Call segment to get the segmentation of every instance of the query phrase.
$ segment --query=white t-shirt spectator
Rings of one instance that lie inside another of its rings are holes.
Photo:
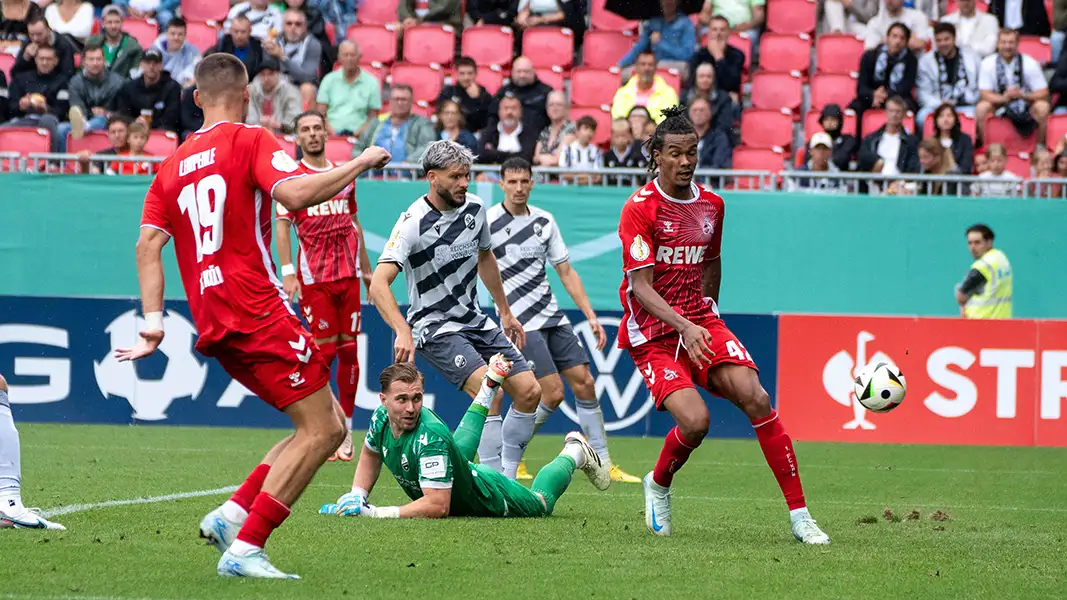
[[[276,34],[280,36],[283,28],[283,15],[276,7],[270,4],[263,10],[252,9],[250,2],[244,1],[234,5],[228,15],[225,24],[225,31],[229,32],[230,25],[233,19],[242,14],[250,20],[252,25],[252,36],[262,40],[267,38],[271,29],[275,30]]]
[[[58,34],[65,34],[83,42],[91,35],[94,22],[94,6],[88,2],[83,2],[79,7],[70,21],[65,21],[60,15],[58,3],[50,4],[44,11],[45,18],[50,28]]]
[[[555,0],[520,0],[518,7],[518,13],[528,9],[534,15],[541,15],[554,13],[560,11],[559,3]]]
[[[899,133],[893,134],[885,132],[880,139],[877,151],[878,155],[882,158],[883,162],[882,174],[890,175],[899,174],[898,163],[901,144],[901,137]]]
[[[993,180],[989,183],[984,182],[975,186],[975,195],[988,197],[991,196],[1007,196],[1012,197],[1018,195],[1021,177],[1009,171],[1005,171],[1000,175],[996,175],[990,171],[986,171],[977,176],[982,179]]]
[[[1022,81],[1018,82],[1017,63],[1014,59],[1011,64],[1005,64],[1004,72],[1009,89],[1013,84],[1019,86],[1026,94],[1046,89],[1048,84],[1040,64],[1030,56],[1020,54],[1022,73]],[[979,89],[999,93],[1000,89],[997,79],[997,62],[1004,62],[999,54],[994,54],[982,60],[979,75]]]
[[[593,144],[587,146],[583,146],[576,140],[565,146],[560,148],[559,166],[582,171],[599,170],[602,165],[601,152],[600,148]]]
[[[975,17],[967,18],[962,16],[958,10],[942,18],[942,22],[952,23],[956,28],[957,33],[956,38],[958,46],[969,48],[983,58],[995,52],[999,28],[999,24],[996,17],[987,13],[976,11]]]

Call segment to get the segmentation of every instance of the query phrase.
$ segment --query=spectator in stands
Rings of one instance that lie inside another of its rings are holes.
[[[978,78],[981,60],[979,56],[968,49],[957,45],[955,26],[950,23],[940,22],[934,26],[935,49],[923,56],[919,64],[917,83],[920,108],[916,117],[916,130],[922,130],[927,116],[944,103],[955,106],[957,111],[972,117],[979,99]]]
[[[1057,100],[1055,108],[1057,114],[1062,114],[1067,111],[1067,53],[1061,51],[1053,74],[1049,81],[1048,85],[1050,94],[1058,94]],[[1063,1],[1067,4],[1067,0]]]
[[[109,114],[114,110],[117,96],[124,83],[123,79],[116,74],[106,70],[104,55],[101,46],[87,44],[83,53],[81,72],[72,79],[68,87],[70,107],[68,114],[69,122],[60,123],[59,130],[61,151],[66,152],[66,138],[68,133],[73,134],[73,139],[80,139],[86,131],[103,130],[107,128]]]
[[[905,43],[907,47],[916,52],[924,52],[926,44],[930,39],[929,17],[919,9],[904,7],[904,0],[883,0],[879,11],[867,24],[867,30],[865,44],[867,50],[873,49],[888,42],[887,36],[891,30],[891,26],[898,23],[906,25],[909,36]]]
[[[336,61],[336,53],[332,42],[327,31],[327,19],[323,9],[318,6],[310,5],[307,0],[286,0],[287,9],[299,11],[305,15],[306,29],[307,33],[316,39],[321,47],[320,68],[321,73],[329,72],[333,67]],[[337,31],[343,36],[347,25],[343,26],[335,21],[330,21],[334,24],[335,36]],[[336,3],[331,0],[318,0],[317,5]],[[345,0],[345,3],[352,2],[356,0]],[[283,28],[285,21],[285,17],[283,13]],[[316,81],[320,78],[316,76]]]
[[[989,5],[989,13],[996,17],[1001,28],[1014,30],[1023,35],[1048,37],[1051,32],[1049,17],[1043,0],[1014,0],[1010,2],[1003,0],[990,0]]]
[[[29,39],[28,26],[29,21],[39,18],[43,18],[43,9],[29,0],[3,0],[0,16],[0,52],[7,54],[16,54]]]
[[[252,26],[251,21],[245,16],[241,15],[234,18],[231,22],[229,33],[224,34],[218,43],[207,50],[204,56],[216,53],[226,53],[236,56],[244,63],[250,79],[255,78],[259,71],[264,58],[264,53],[261,41],[251,35]]]
[[[183,18],[175,17],[169,22],[163,35],[159,36],[153,44],[153,48],[159,50],[163,57],[163,69],[170,74],[172,79],[179,83],[183,87],[193,86],[195,74],[195,68],[201,59],[201,53],[193,44],[187,41],[187,27]]]
[[[129,123],[123,115],[112,114],[107,121],[107,134],[111,147],[105,150],[97,151],[83,150],[78,153],[78,160],[80,164],[80,172],[98,174],[103,172],[108,166],[104,163],[90,163],[89,157],[95,154],[113,156],[128,151],[128,129]]]
[[[643,106],[635,106],[627,113],[626,118],[631,127],[631,131],[634,137],[639,143],[643,147],[645,141],[650,138],[656,127],[656,123],[652,120],[651,115],[647,108]],[[614,120],[619,117],[613,117]]]
[[[689,106],[689,118],[692,123],[698,138],[698,168],[723,169],[730,169],[732,164],[732,155],[733,145],[724,131],[711,127],[713,118],[711,104],[703,98],[696,98]]]
[[[807,157],[804,163],[795,170],[799,172],[828,173],[837,173],[841,172],[831,159],[834,143],[829,134],[825,132],[817,132],[812,136],[807,149]],[[847,191],[844,180],[824,177],[806,177],[802,178],[789,178],[787,187],[787,191],[812,191],[836,193],[843,193]]]
[[[294,85],[281,76],[279,62],[272,57],[267,57],[261,65],[260,72],[249,86],[249,104],[246,122],[254,125],[258,124],[271,130],[277,135],[293,132],[296,117],[304,110],[300,92]]]
[[[116,99],[116,111],[132,120],[142,120],[152,129],[176,132],[181,131],[181,86],[162,68],[163,56],[157,48],[151,48],[144,53],[140,65],[141,75],[134,79],[125,82]]]
[[[547,110],[550,122],[540,133],[536,143],[534,155],[534,164],[542,166],[558,166],[561,148],[569,144],[573,140],[575,133],[575,124],[570,121],[568,117],[569,106],[565,94],[559,91],[554,91],[549,94],[547,104]]]
[[[972,190],[976,196],[1016,196],[1021,188],[1018,183],[1021,179],[1018,175],[1006,170],[1007,160],[1007,153],[1005,147],[997,142],[986,146],[986,156],[987,170],[979,174],[980,179],[993,181],[975,185]]]
[[[698,97],[708,100],[712,107],[713,119],[712,127],[722,129],[728,132],[733,129],[740,117],[741,109],[732,99],[729,94],[717,88],[715,84],[715,71],[711,63],[702,63],[696,70],[692,87],[688,90],[686,102],[688,104]]]
[[[622,118],[612,120],[612,127],[610,145],[609,149],[603,154],[603,164],[605,168],[646,168],[648,161],[640,145],[634,138],[629,122]]]
[[[676,68],[684,81],[689,79],[689,65],[693,58],[697,44],[695,28],[690,18],[679,10],[678,0],[659,0],[663,15],[643,22],[639,39],[625,56],[617,63],[621,67],[629,67],[634,64],[640,53],[651,50],[656,58],[658,68]],[[624,70],[624,77],[628,76]]]
[[[203,110],[196,104],[194,94],[196,87],[195,85],[183,89],[181,97],[180,122],[180,139],[184,141],[185,137],[192,133],[197,131],[203,127],[204,119]]]
[[[654,52],[646,51],[638,55],[633,75],[615,94],[612,106],[612,118],[626,117],[634,106],[643,106],[648,110],[652,119],[657,123],[663,120],[662,110],[678,104],[679,99],[676,91],[661,77],[656,74],[656,58]]]
[[[284,14],[284,33],[280,40],[269,38],[263,43],[265,52],[279,61],[283,73],[291,82],[299,87],[304,105],[309,105],[315,101],[322,50],[320,42],[308,33],[306,15],[299,10],[289,9]]]
[[[462,4],[461,0],[400,0],[398,8],[398,29],[408,28],[424,23],[429,23],[452,26],[458,31],[462,28],[463,16]]]
[[[269,3],[269,0],[251,0],[237,3],[232,7],[224,24],[224,31],[228,32],[234,18],[240,15],[246,16],[252,24],[252,35],[262,41],[272,37],[277,37],[283,28],[283,21],[282,12],[275,6]]]
[[[1046,148],[1037,148],[1031,155],[1031,173],[1033,178],[1040,179],[1045,179],[1052,178],[1056,176],[1053,171],[1053,155]]]
[[[894,23],[889,29],[885,42],[865,52],[861,59],[857,88],[857,96],[849,106],[859,115],[870,108],[884,108],[887,100],[894,96],[902,98],[908,110],[916,109],[913,95],[918,67],[918,62],[914,54],[907,50],[907,42],[911,34],[909,28],[901,23]]]
[[[491,25],[512,26],[517,16],[517,4],[511,0],[468,0],[467,5],[467,14],[475,25]]]
[[[65,36],[80,49],[85,43],[91,34],[95,18],[93,4],[79,0],[59,0],[47,6],[44,13],[49,26],[57,33]]]
[[[477,65],[474,60],[466,56],[461,56],[454,62],[454,83],[443,88],[437,102],[438,107],[446,100],[451,100],[458,103],[462,109],[464,120],[471,131],[479,131],[488,125],[493,98],[485,88],[476,81],[477,73]]]
[[[597,122],[593,117],[587,115],[582,117],[577,121],[575,139],[561,148],[558,167],[567,168],[578,173],[561,175],[561,181],[568,183],[587,184],[600,184],[600,175],[595,173],[603,168],[601,149],[593,143],[596,134]]]
[[[323,37],[319,36],[314,28],[315,21],[309,15],[309,30],[321,41],[325,35],[325,23],[332,23],[335,28],[335,34],[339,40],[343,40],[348,28],[356,22],[356,13],[361,0],[306,0],[305,5],[312,5],[321,12],[324,20],[323,27]],[[287,0],[288,5],[293,8],[293,0]]]
[[[477,153],[477,138],[467,129],[461,106],[457,101],[446,99],[437,103],[437,127],[440,139],[453,141],[469,149],[473,152]]]
[[[102,46],[107,68],[124,79],[128,79],[131,73],[139,64],[143,51],[136,39],[123,31],[123,14],[121,8],[112,3],[103,9],[102,20],[102,30],[100,34],[90,37],[87,44]]]
[[[822,11],[821,21],[822,29],[825,33],[847,33],[863,37],[867,35],[867,23],[876,15],[880,8],[879,0],[827,0],[819,3]]]
[[[116,154],[120,156],[141,157],[139,156],[153,156],[145,149],[150,136],[149,128],[142,122],[134,122],[128,126],[128,147],[126,152]],[[113,161],[106,171],[108,175],[120,174],[125,175],[147,175],[155,173],[158,168],[158,163],[126,161]]]
[[[915,173],[919,171],[918,150],[919,140],[904,129],[903,122],[906,111],[906,103],[898,96],[891,96],[886,103],[886,124],[863,139],[857,158],[857,171],[878,173],[889,175],[904,173]]]
[[[1052,62],[1058,62],[1064,43],[1067,38],[1067,1],[1063,0],[1054,0],[1052,11],[1052,32],[1050,37],[1051,55]]]
[[[538,131],[532,130],[525,125],[523,115],[523,105],[515,95],[505,95],[498,103],[498,115],[496,120],[479,134],[478,162],[485,164],[499,164],[513,156],[519,156],[531,162],[539,133]]]
[[[972,172],[974,160],[974,152],[973,141],[969,135],[962,132],[959,117],[954,107],[949,104],[942,104],[933,113],[935,130],[933,137],[939,140],[943,146],[950,149],[953,155],[954,161],[962,173],[968,174]]]
[[[735,103],[740,103],[741,83],[745,59],[743,51],[728,44],[731,33],[729,23],[725,17],[717,16],[711,18],[706,46],[697,51],[692,60],[690,73],[695,77],[700,64],[709,63],[715,68],[715,83],[718,88],[728,93]]]
[[[954,24],[956,31],[957,42],[959,46],[968,48],[982,58],[994,53],[996,49],[997,34],[999,27],[997,19],[994,15],[976,10],[977,0],[958,0],[957,6],[958,10],[943,17],[942,22]]]
[[[757,47],[758,32],[765,21],[766,13],[766,0],[706,0],[698,19],[700,24],[704,26],[710,26],[715,17],[722,17],[726,19],[730,28],[738,32],[753,31],[753,47]]]
[[[120,2],[125,3],[129,17],[140,19],[153,19],[158,23],[160,28],[165,29],[180,7],[181,0],[120,0]]]
[[[1037,130],[1039,143],[1044,143],[1050,110],[1048,85],[1040,64],[1032,57],[1018,53],[1019,33],[1012,29],[1002,29],[998,34],[997,53],[982,60],[979,76],[980,101],[977,106],[976,114],[979,139],[984,140],[985,119],[994,115],[1002,116],[1010,120],[1020,135],[1025,137]]]
[[[857,152],[859,143],[855,136],[843,133],[844,116],[840,107],[835,104],[827,104],[823,109],[820,116],[819,123],[823,130],[831,139],[831,160],[839,171],[851,171],[851,163]],[[805,155],[805,161],[810,160],[810,154]],[[810,142],[807,150],[810,150]]]
[[[552,92],[552,88],[538,79],[532,61],[526,57],[520,56],[513,61],[510,81],[498,90],[491,108],[491,113],[500,114],[499,103],[504,97],[509,95],[518,99],[522,105],[522,112],[524,129],[530,134],[536,136],[548,125],[547,104],[548,95]],[[524,156],[528,161],[533,157]]]
[[[942,145],[939,139],[931,137],[925,139],[919,144],[918,155],[920,166],[919,174],[948,176],[961,174],[961,170],[955,161],[951,149]],[[916,193],[923,195],[958,195],[959,184],[955,182],[937,181],[919,181],[916,187]]]
[[[361,138],[368,128],[373,127],[381,107],[381,95],[380,84],[376,78],[360,69],[359,62],[361,55],[359,47],[353,40],[340,43],[338,55],[341,68],[324,76],[317,94],[317,111],[327,116],[327,129],[331,135],[348,135]]]
[[[539,26],[563,26],[566,16],[563,4],[567,2],[573,2],[577,0],[518,0],[517,7],[517,15],[513,25],[518,29],[522,30]]]
[[[22,72],[13,76],[13,80],[8,91],[8,115],[13,118],[2,127],[36,127],[48,130],[51,138],[51,152],[60,152],[64,150],[58,130],[60,122],[68,113],[68,88],[69,78],[57,70],[58,58],[54,48],[49,46],[40,46],[33,55],[38,68],[31,72]]]
[[[395,163],[420,163],[423,154],[429,144],[440,139],[438,133],[431,122],[423,116],[412,113],[413,101],[413,89],[405,84],[394,84],[391,89],[390,102],[390,113],[382,119],[373,119],[371,126],[366,135],[360,137],[355,146],[353,156],[357,156],[369,146],[374,145],[387,149],[391,154]]]
[[[66,37],[58,35],[52,30],[43,16],[38,16],[27,21],[28,38],[22,45],[15,63],[11,69],[12,77],[22,72],[34,73],[38,71],[38,67],[35,57],[38,50],[43,47],[52,47],[57,58],[57,65],[53,68],[58,74],[62,74],[68,80],[75,74],[74,57],[77,52],[73,45]]]

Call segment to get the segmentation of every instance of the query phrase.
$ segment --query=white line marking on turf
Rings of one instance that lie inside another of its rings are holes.
[[[0,599],[9,600],[165,600],[161,598],[137,597],[113,596],[96,596],[74,595],[35,595],[13,594],[0,594]]]
[[[207,496],[226,494],[234,492],[238,486],[229,486],[220,488],[170,494],[166,495],[120,500],[111,500],[97,503],[77,504],[58,507],[41,512],[46,519],[58,516],[100,508],[158,503]]]

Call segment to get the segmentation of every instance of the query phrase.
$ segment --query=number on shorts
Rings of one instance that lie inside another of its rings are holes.
[[[182,212],[187,213],[193,230],[197,253],[197,261],[201,262],[204,256],[212,255],[220,249],[223,242],[223,218],[227,189],[225,180],[220,174],[211,174],[197,182],[185,186],[177,199]],[[214,200],[214,206],[212,206],[212,195]]]
[[[357,311],[350,314],[351,322],[352,322],[351,329],[352,332],[358,332],[359,330],[360,317],[360,313],[361,312]]]
[[[751,354],[743,346],[740,341],[732,340],[726,340],[726,347],[730,356],[735,359],[753,361]]]

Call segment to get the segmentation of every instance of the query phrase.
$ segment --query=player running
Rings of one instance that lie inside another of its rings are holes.
[[[152,354],[163,340],[163,246],[173,237],[179,270],[199,337],[195,348],[206,356],[215,357],[229,374],[270,405],[288,414],[296,431],[273,447],[228,501],[202,519],[199,532],[223,552],[217,568],[219,575],[273,578],[298,578],[274,569],[263,550],[269,535],[289,517],[291,507],[319,468],[343,441],[345,430],[329,385],[329,367],[291,308],[275,274],[269,247],[271,236],[271,197],[293,213],[333,198],[365,170],[383,167],[391,157],[384,149],[371,147],[355,160],[327,172],[305,175],[266,129],[240,123],[248,108],[248,77],[243,63],[230,54],[213,54],[197,65],[195,101],[204,111],[204,127],[190,136],[161,167],[146,196],[136,256],[146,326],[135,348],[115,350],[119,361],[136,360]]]
[[[25,507],[21,501],[21,451],[19,435],[14,423],[8,395],[8,386],[4,377],[0,375],[0,528],[66,530],[63,525],[50,521],[40,515],[38,509]]]
[[[416,351],[451,383],[474,397],[480,388],[489,358],[499,353],[514,364],[501,388],[512,397],[512,405],[503,423],[498,415],[489,418],[479,453],[480,462],[514,479],[525,448],[533,435],[536,409],[541,397],[541,389],[520,351],[526,339],[522,327],[510,309],[494,256],[484,203],[468,191],[473,154],[455,142],[439,141],[429,145],[421,160],[431,189],[401,215],[379,259],[372,281],[370,295],[377,309],[396,334],[395,361],[413,362]],[[503,331],[479,309],[475,282],[479,275],[495,302]],[[390,288],[403,267],[405,271],[410,305],[405,321]]]
[[[601,350],[607,345],[607,336],[590,304],[580,277],[569,262],[568,252],[553,216],[546,211],[527,204],[533,186],[532,167],[524,158],[511,158],[503,163],[501,169],[501,186],[505,195],[503,203],[490,207],[488,214],[493,246],[507,298],[526,334],[526,345],[521,351],[531,365],[543,393],[536,411],[535,433],[564,400],[563,376],[576,396],[576,410],[580,426],[591,445],[609,469],[613,482],[640,483],[640,479],[626,473],[612,463],[608,450],[604,421],[589,368],[588,356],[565,314],[559,308],[546,277],[546,265],[552,263],[565,288],[584,315],[597,340],[597,350]],[[532,479],[521,463],[517,479]]]
[[[276,241],[281,264],[282,283],[290,301],[298,300],[311,331],[327,365],[332,367],[335,356],[338,360],[337,371],[338,399],[345,416],[348,431],[344,441],[330,460],[352,461],[354,453],[351,431],[359,374],[357,339],[361,322],[360,279],[369,287],[372,272],[357,214],[356,192],[354,183],[325,203],[292,213],[278,202]],[[318,112],[308,110],[295,118],[296,143],[303,153],[299,172],[310,173],[327,171],[335,167],[325,156],[327,133],[325,118]],[[290,226],[297,231],[299,274],[292,262]]]
[[[698,138],[681,105],[664,111],[665,117],[647,143],[652,174],[657,176],[630,197],[623,207],[619,229],[623,250],[624,279],[619,291],[624,313],[619,339],[620,346],[628,350],[645,379],[659,410],[668,410],[678,424],[668,434],[654,471],[645,475],[646,523],[652,534],[671,535],[671,484],[674,476],[709,431],[710,414],[694,385],[699,385],[737,405],[751,421],[764,454],[785,497],[790,513],[793,536],[807,544],[828,544],[831,540],[820,530],[806,508],[793,445],[758,378],[758,370],[750,354],[719,317],[717,305],[721,280],[721,246],[724,209],[723,198],[694,184]]]
[[[569,433],[561,454],[540,471],[529,489],[489,467],[472,463],[486,419],[490,403],[512,366],[501,354],[491,358],[478,392],[454,434],[432,410],[423,406],[423,376],[411,363],[403,362],[388,366],[380,376],[382,406],[373,414],[354,477],[352,490],[340,497],[337,503],[324,505],[319,513],[382,518],[440,518],[448,516],[493,517],[542,517],[551,515],[557,501],[567,488],[576,469],[581,469],[599,490],[607,489],[611,483],[607,467],[579,432]],[[370,494],[379,477],[383,462],[412,502],[402,506],[376,507],[368,503]]]

